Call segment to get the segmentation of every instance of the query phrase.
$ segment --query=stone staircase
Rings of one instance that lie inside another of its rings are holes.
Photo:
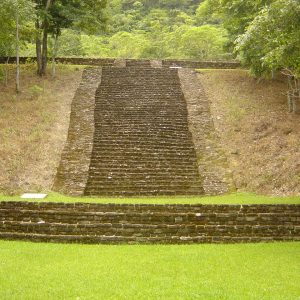
[[[151,61],[149,60],[143,60],[131,59],[127,59],[126,62],[126,67],[146,67],[150,68],[151,66]]]
[[[0,239],[55,242],[98,243],[169,243],[173,244],[188,243],[226,243],[249,242],[287,241],[300,241],[300,205],[153,205],[108,204],[58,203],[8,202],[0,202]]]
[[[194,146],[191,134],[188,127],[186,103],[182,92],[177,70],[164,68],[151,68],[149,61],[134,61],[127,62],[127,68],[103,67],[101,83],[96,93],[94,118],[95,122],[95,128],[91,160],[88,178],[84,194],[89,196],[100,195],[120,196],[143,195],[195,195],[204,193],[201,178],[199,174]]]

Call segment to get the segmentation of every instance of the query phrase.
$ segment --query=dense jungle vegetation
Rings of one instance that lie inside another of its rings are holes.
[[[202,22],[198,17],[197,13],[201,0],[156,0],[152,1],[146,0],[137,1],[125,0],[108,1],[104,14],[105,27],[97,28],[95,36],[72,28],[63,30],[59,40],[58,56],[65,56],[111,57],[130,58],[189,58],[198,59],[221,58],[226,56],[225,50],[223,46],[227,39],[227,34],[223,27],[213,22]],[[35,51],[35,44],[29,44],[29,48],[22,53],[28,55],[34,55]]]
[[[288,74],[299,77],[300,63],[300,0],[113,0],[109,1],[103,0],[92,1],[66,0],[1,0],[0,7],[0,56],[15,56],[17,52],[23,56],[38,56],[38,73],[43,76],[46,65],[46,56],[72,56],[158,59],[165,58],[176,58],[204,60],[213,59],[227,59],[238,58],[251,68],[254,74],[270,76],[274,70],[285,69]]]

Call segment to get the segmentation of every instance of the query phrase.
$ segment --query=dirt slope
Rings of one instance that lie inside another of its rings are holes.
[[[8,86],[5,86],[3,81],[0,81],[0,192],[11,193],[16,193],[30,191],[49,190],[52,185],[57,166],[59,162],[62,148],[65,142],[68,129],[69,121],[70,105],[75,91],[81,79],[81,70],[73,66],[60,66],[57,71],[57,78],[54,80],[49,76],[42,79],[35,76],[35,67],[32,65],[23,65],[21,71],[21,86],[22,92],[16,96],[14,89],[15,85],[14,76],[14,70],[10,70],[10,76]]]
[[[247,71],[241,70],[204,70],[200,72],[199,77],[211,102],[211,106],[214,122],[224,149],[227,155],[230,167],[233,172],[234,181],[238,190],[243,190],[272,195],[300,195],[300,115],[288,114],[285,92],[287,87],[283,80],[265,81],[258,81],[248,75]]]

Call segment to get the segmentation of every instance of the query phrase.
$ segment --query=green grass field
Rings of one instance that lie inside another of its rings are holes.
[[[74,197],[66,196],[56,193],[50,193],[48,197],[42,201],[51,202],[65,202],[70,203],[74,202],[97,203],[116,203],[151,204],[221,204],[300,204],[300,196],[288,197],[277,197],[263,196],[247,193],[237,193],[228,195],[216,196],[172,196],[150,197],[134,197],[128,198],[106,197],[97,198],[79,197]],[[25,201],[18,196],[7,196],[0,193],[0,201],[12,200],[17,201]],[[41,200],[28,200],[31,201],[37,201],[41,202]]]
[[[32,243],[0,241],[0,299],[20,299],[24,300],[47,299],[175,299],[235,299],[239,300],[248,299],[282,299],[286,300],[291,299],[295,300],[300,298],[300,243],[244,244],[229,245],[127,246],[36,244]]]

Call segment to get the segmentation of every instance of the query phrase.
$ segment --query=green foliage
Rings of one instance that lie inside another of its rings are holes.
[[[71,30],[63,30],[61,35],[59,39],[58,56],[63,56],[61,57],[68,56],[78,56],[82,55],[82,50],[83,52],[81,41],[81,37],[79,32]],[[51,41],[50,40],[51,44],[53,43],[52,39]]]
[[[196,11],[196,17],[197,23],[201,25],[206,24],[217,24],[221,23],[222,19],[222,11],[217,9],[219,5],[219,0],[204,0],[199,6]]]
[[[56,34],[60,34],[61,30],[67,28],[71,28],[79,30],[90,33],[100,32],[104,29],[106,17],[104,13],[104,9],[106,6],[107,0],[85,0],[87,1],[74,0],[70,1],[66,0],[57,0],[52,2],[51,6],[50,6],[48,15],[49,29],[50,32]]]
[[[82,34],[80,37],[81,49],[81,54],[79,55],[82,55],[90,57],[103,57],[105,58],[110,56],[111,51],[108,45],[109,43],[108,38],[104,36],[99,36]],[[63,56],[60,49],[59,54],[61,56]]]
[[[291,70],[294,75],[300,77],[300,4],[298,0],[278,0],[262,10],[249,26],[244,34],[239,37],[236,41],[236,49],[241,55],[245,63],[250,66],[253,73],[258,76],[265,75],[269,75],[271,71],[284,68]]]
[[[43,92],[43,88],[41,86],[37,85],[32,85],[32,86],[28,88],[28,91],[32,99],[36,98]]]
[[[76,0],[71,1],[61,0],[52,2],[48,12],[45,12],[45,2],[37,1],[37,13],[41,19],[46,18],[49,28],[49,32],[55,36],[59,35],[57,56],[79,56],[159,59],[168,58],[214,59],[220,57],[224,54],[223,45],[227,41],[225,30],[220,26],[214,26],[199,22],[199,13],[196,17],[196,9],[202,0],[142,0],[138,1],[128,0],[113,0],[108,2],[107,8],[103,10],[106,1],[102,0],[84,2]],[[34,55],[35,46],[29,44],[28,49],[21,54]],[[103,23],[108,18],[106,33],[102,33],[104,29]],[[48,39],[50,44],[49,50],[53,48],[52,40]]]
[[[204,60],[208,59],[219,58],[223,53],[223,46],[226,40],[226,34],[224,30],[214,26],[210,25],[205,25],[198,27],[192,27],[187,30],[181,37],[181,53],[186,55],[186,57],[195,59]]]
[[[227,30],[228,34],[229,40],[227,44],[227,48],[231,51],[233,50],[234,42],[237,37],[244,32],[247,27],[260,11],[264,6],[274,2],[274,0],[206,0],[201,3],[197,10],[196,15],[198,23],[202,24],[206,23],[213,24],[217,23],[221,23],[223,27]]]
[[[11,56],[15,55],[16,39],[16,18],[18,15],[19,21],[19,28],[20,42],[22,46],[30,39],[33,33],[33,25],[32,23],[34,15],[34,6],[32,2],[27,0],[1,0],[0,5],[0,22],[1,26],[0,35],[0,55],[5,56]]]
[[[78,34],[70,29],[61,31],[62,34],[59,40],[58,56],[82,56],[105,57],[136,58],[160,59],[167,58],[189,58],[198,59],[219,58],[223,53],[223,45],[226,41],[226,33],[221,27],[211,26],[204,26],[196,27],[196,20],[195,11],[200,1],[189,0],[159,1],[150,1],[144,0],[138,1],[122,0],[109,1],[107,9],[103,15],[109,16],[107,27],[106,35],[101,34],[96,35]],[[62,22],[63,9],[57,14]]]
[[[114,57],[126,58],[130,57],[134,58],[143,56],[143,52],[148,45],[148,41],[146,39],[144,34],[137,33],[121,32],[120,32],[115,34],[115,35],[111,37],[110,42],[111,55]]]

